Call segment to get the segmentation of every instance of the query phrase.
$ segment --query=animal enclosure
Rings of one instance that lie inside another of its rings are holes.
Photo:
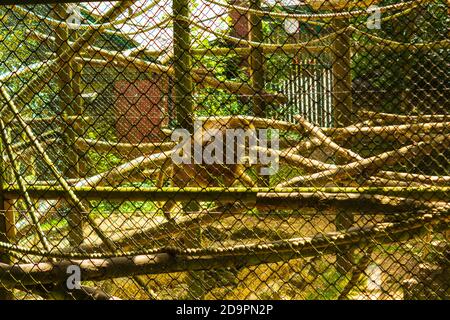
[[[443,0],[304,0],[144,0],[134,1],[20,4],[0,6],[0,282],[0,299],[450,299],[450,109],[449,38],[450,2]]]

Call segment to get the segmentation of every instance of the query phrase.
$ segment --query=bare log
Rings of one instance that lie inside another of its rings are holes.
[[[403,181],[408,181],[414,183],[426,184],[430,185],[439,186],[450,186],[450,176],[436,176],[426,175],[411,173],[398,172],[390,171],[381,171],[379,175],[387,179],[395,179]]]
[[[187,201],[191,200],[200,201],[236,201],[236,199],[243,203],[255,203],[258,194],[271,191],[276,194],[280,194],[296,192],[305,193],[343,193],[374,194],[405,197],[424,200],[448,201],[450,194],[450,187],[404,187],[400,188],[394,187],[366,188],[368,187],[311,187],[289,188],[275,188],[271,189],[265,188],[229,187],[211,187],[205,188],[197,187],[175,188],[177,187],[154,188],[114,187],[73,187],[71,188],[80,198],[88,200],[122,200],[125,198],[130,201],[146,201],[151,198],[154,201],[166,201],[170,199],[177,201]],[[67,191],[60,186],[42,186],[32,185],[27,187],[29,193],[32,198],[38,198],[55,199],[68,198]],[[13,185],[4,187],[4,197],[7,199],[15,199],[20,196],[20,189]]]
[[[355,227],[343,232],[337,232],[319,235],[309,238],[297,238],[261,244],[238,245],[231,247],[196,249],[164,248],[152,254],[97,259],[75,260],[64,260],[51,263],[17,264],[10,266],[0,262],[0,279],[2,283],[12,286],[23,285],[33,285],[37,283],[51,283],[65,280],[67,276],[66,270],[69,265],[78,265],[85,281],[96,281],[113,278],[134,276],[141,274],[154,274],[223,268],[229,267],[258,265],[264,263],[270,263],[327,254],[334,254],[352,245],[376,242],[381,243],[389,243],[407,240],[421,232],[426,232],[430,224],[444,223],[448,225],[448,216],[450,209],[438,212],[423,213],[416,218],[396,223],[382,223],[364,227]]]
[[[327,148],[331,149],[336,153],[335,155],[343,158],[347,160],[363,160],[358,154],[354,152],[349,149],[344,148],[338,145],[328,137],[317,127],[307,121],[302,117],[297,115],[295,118],[305,130],[306,132],[311,134],[317,138]]]
[[[352,126],[341,128],[323,128],[323,131],[329,136],[338,141],[342,141],[356,135],[371,136],[376,136],[381,137],[386,140],[401,141],[413,141],[429,139],[433,139],[436,135],[445,133],[450,130],[450,122],[432,122],[430,123],[425,123],[383,126],[369,127],[358,127]]]
[[[91,187],[99,185],[100,183],[105,184],[109,184],[113,185],[117,183],[118,178],[120,180],[126,181],[127,177],[125,175],[137,169],[151,169],[156,167],[162,164],[175,151],[171,151],[143,156],[136,158],[126,163],[112,169],[94,176],[83,179],[78,182],[74,185],[76,187],[91,186]]]
[[[161,223],[157,223],[144,230],[135,230],[131,233],[116,235],[112,235],[111,241],[114,241],[115,245],[123,250],[129,248],[146,244],[162,243],[172,239],[181,233],[192,230],[201,225],[206,225],[216,221],[245,212],[245,208],[235,207],[233,202],[233,204],[221,206],[214,208],[201,210],[200,212],[192,213],[178,217],[174,216],[170,221],[165,221]],[[83,252],[104,252],[106,248],[101,244],[89,244],[85,243],[81,248]]]
[[[238,128],[251,125],[257,129],[264,128],[268,128],[299,133],[304,133],[303,129],[300,125],[285,121],[264,118],[251,116],[246,116],[238,115],[236,116],[218,116],[198,117],[197,120],[203,122],[206,127],[213,125],[216,127],[220,126],[228,128]]]
[[[307,193],[303,192],[275,193],[270,192],[257,194],[255,206],[260,210],[270,210],[279,209],[292,210],[304,208],[313,208],[319,210],[330,208],[337,208],[365,213],[386,214],[397,213],[401,211],[416,210],[438,206],[446,206],[447,202],[425,202],[418,200],[407,198],[378,195],[372,195],[361,193],[327,193],[319,192]]]
[[[310,133],[318,139],[310,141],[313,142],[320,141],[325,150],[330,150],[333,155],[339,156],[346,160],[355,161],[361,161],[365,159],[351,150],[340,146],[323,133],[323,131],[318,127],[310,123],[300,116],[295,116],[296,120],[301,124],[308,133]],[[416,183],[424,185],[448,185],[450,182],[450,177],[442,176],[433,176],[387,171],[380,170],[375,177],[370,178],[378,182],[383,181],[378,178],[391,180],[390,184],[398,182],[398,186],[402,184],[402,182],[412,183]]]
[[[157,244],[163,243],[167,240],[173,239],[177,235],[185,231],[223,219],[245,213],[247,207],[256,207],[259,211],[290,210],[295,210],[307,208],[313,208],[317,210],[326,210],[332,208],[339,208],[345,210],[356,210],[364,214],[394,214],[416,210],[447,206],[447,202],[426,202],[407,198],[353,193],[324,193],[320,192],[310,193],[299,192],[281,193],[257,193],[256,200],[249,202],[239,201],[244,207],[235,207],[235,201],[229,200],[218,200],[220,202],[229,204],[180,217],[173,220],[155,224],[144,230],[135,230],[130,233],[113,235],[111,239],[117,247],[123,250],[138,246]],[[86,244],[81,246],[82,252],[104,252],[107,248],[101,244]],[[305,214],[296,211],[293,216]]]
[[[107,141],[87,139],[79,137],[76,141],[76,145],[80,150],[87,151],[92,150],[101,153],[109,153],[113,152],[123,157],[127,158],[134,157],[134,158],[157,151],[159,152],[171,150],[176,144],[172,142],[150,143],[141,143],[137,144],[125,143],[120,143]]]
[[[450,135],[442,135],[432,141],[428,142],[421,142],[400,148],[400,149],[383,153],[382,154],[344,165],[335,168],[309,175],[296,177],[278,185],[279,188],[295,185],[315,185],[331,179],[336,180],[347,177],[351,177],[370,172],[370,176],[381,170],[383,166],[396,164],[396,163],[410,159],[424,153],[429,153],[435,148],[436,150],[440,150],[448,148],[450,144]]]
[[[423,123],[430,122],[438,123],[439,122],[450,122],[450,114],[440,114],[426,115],[428,114],[420,115],[405,115],[385,113],[381,113],[370,111],[364,110],[360,110],[357,114],[361,117],[369,120],[380,125],[411,124]]]
[[[410,181],[394,180],[392,179],[382,178],[378,176],[374,176],[376,177],[371,177],[367,180],[362,183],[361,186],[366,187],[431,187],[432,185],[433,184],[428,184]],[[348,183],[351,184],[356,182],[353,180]]]

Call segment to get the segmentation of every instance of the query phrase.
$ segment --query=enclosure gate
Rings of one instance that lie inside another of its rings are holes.
[[[281,84],[281,92],[285,94],[288,102],[284,107],[283,120],[294,122],[294,115],[300,115],[312,123],[322,127],[332,127],[332,71],[330,67],[320,64],[315,60],[310,59],[299,62],[294,60],[290,74],[288,79]]]
[[[88,2],[0,5],[0,299],[449,299],[450,124],[448,0],[303,1],[294,6],[291,1],[232,0],[144,0],[140,1]]]

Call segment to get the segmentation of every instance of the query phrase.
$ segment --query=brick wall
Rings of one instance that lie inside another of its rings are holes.
[[[117,95],[117,99],[115,104],[117,137],[119,141],[132,143],[161,141],[162,135],[161,127],[168,125],[168,94],[169,90],[167,77],[159,75],[154,78],[149,80],[138,80],[131,82],[124,80],[115,81],[115,90]]]
[[[246,13],[231,9],[230,8],[229,15],[231,18],[232,27],[230,31],[231,36],[239,38],[248,39],[249,29],[249,22]],[[248,2],[244,0],[235,0],[230,2],[232,4],[244,7],[248,7]]]

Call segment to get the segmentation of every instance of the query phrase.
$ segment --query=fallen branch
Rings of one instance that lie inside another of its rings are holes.
[[[19,142],[20,143],[11,144],[11,146],[12,150],[16,152],[21,151],[33,145],[33,141],[31,141],[27,140],[29,141]],[[47,138],[52,136],[59,135],[59,134],[60,133],[55,130],[50,130],[39,135],[39,141],[40,139],[41,143],[45,143],[48,140],[52,141],[54,139],[47,139]]]
[[[219,202],[230,204],[180,217],[171,221],[155,224],[144,230],[135,230],[130,233],[122,234],[112,234],[111,239],[117,247],[123,250],[136,247],[160,244],[172,239],[181,233],[203,225],[240,214],[245,214],[245,208],[256,207],[260,212],[267,211],[272,212],[276,210],[297,210],[307,208],[312,208],[321,211],[333,208],[355,211],[365,214],[395,214],[407,211],[427,209],[446,206],[447,202],[425,202],[417,200],[398,197],[393,197],[377,195],[341,193],[342,194],[323,193],[319,192],[315,193],[268,193],[258,193],[255,202],[247,202],[239,201],[244,207],[235,207],[235,201],[220,200]],[[105,245],[88,243],[81,246],[82,252],[105,252]],[[302,215],[305,213],[299,212],[291,213],[292,216]]]
[[[123,250],[128,248],[145,245],[150,243],[154,244],[156,243],[160,244],[174,239],[177,235],[210,223],[236,215],[245,211],[245,208],[235,207],[234,204],[221,206],[214,208],[201,210],[201,212],[193,213],[179,217],[174,216],[170,221],[165,221],[161,223],[157,223],[144,230],[135,230],[131,233],[123,234],[118,234],[112,235],[111,239],[117,247]],[[87,243],[81,246],[82,252],[104,252],[107,248],[102,244],[97,244]]]
[[[448,185],[450,182],[450,177],[442,176],[432,176],[397,172],[380,170],[376,175],[376,177],[371,177],[367,182],[374,181],[379,182],[385,179],[389,180],[391,184],[399,186],[405,182],[410,185],[413,183],[419,183],[423,185]],[[333,141],[327,136],[323,132],[320,128],[310,123],[300,116],[295,116],[296,120],[299,122],[306,132],[310,133],[317,139],[311,139],[311,142],[315,142],[320,141],[320,146],[326,150],[330,150],[333,155],[341,157],[346,160],[353,161],[364,161],[363,157],[349,149],[340,146]]]
[[[246,116],[238,115],[236,116],[217,116],[199,117],[195,119],[202,122],[203,122],[205,128],[212,126],[216,127],[231,128],[240,128],[245,127],[252,126],[257,129],[276,129],[280,130],[293,132],[298,133],[305,133],[302,127],[296,124],[290,122],[272,119],[269,119],[251,116]]]
[[[77,138],[76,145],[79,149],[83,151],[87,151],[92,150],[101,153],[109,153],[113,152],[123,157],[129,158],[132,157],[137,157],[157,151],[161,152],[171,150],[176,144],[172,142],[150,143],[141,143],[137,144],[125,143],[121,143],[98,140],[87,139],[81,138]]]
[[[368,243],[389,243],[407,240],[421,232],[427,232],[430,224],[443,223],[448,226],[448,216],[450,209],[438,211],[423,212],[416,217],[401,222],[381,223],[370,226],[352,228],[344,232],[337,232],[317,235],[311,238],[298,238],[260,244],[242,244],[230,247],[195,249],[164,248],[156,250],[151,254],[113,257],[109,258],[92,258],[82,260],[72,259],[49,263],[20,264],[8,265],[0,262],[0,279],[3,284],[11,286],[40,284],[64,281],[67,277],[67,267],[71,265],[79,265],[84,281],[96,281],[121,277],[127,277],[142,274],[154,274],[223,268],[241,266],[248,266],[285,261],[296,258],[302,258],[339,252],[350,245],[362,245]]]
[[[346,140],[353,136],[359,135],[380,137],[387,141],[420,141],[434,139],[436,135],[442,134],[450,130],[450,122],[431,122],[433,123],[410,124],[369,127],[361,127],[351,126],[343,128],[323,128],[324,132],[335,140],[340,141]]]
[[[406,160],[412,159],[422,153],[428,153],[434,150],[440,150],[448,148],[450,144],[450,135],[442,135],[432,141],[428,142],[421,142],[407,146],[375,156],[327,170],[309,175],[295,177],[276,186],[280,188],[296,185],[316,185],[332,179],[335,181],[343,178],[359,176],[363,174],[367,176],[374,175],[386,165],[393,165]]]
[[[142,156],[134,159],[124,164],[118,166],[107,171],[91,177],[83,179],[73,185],[76,187],[90,186],[91,187],[96,186],[100,184],[106,184],[115,185],[119,182],[117,180],[127,181],[127,174],[137,169],[151,169],[157,167],[163,163],[171,154],[175,152],[174,150],[165,152]]]
[[[404,115],[385,113],[379,113],[371,111],[359,110],[358,114],[360,118],[364,118],[369,120],[380,125],[388,125],[409,124],[413,124],[431,122],[437,123],[440,122],[450,122],[450,114],[442,115],[437,114],[429,115]]]

